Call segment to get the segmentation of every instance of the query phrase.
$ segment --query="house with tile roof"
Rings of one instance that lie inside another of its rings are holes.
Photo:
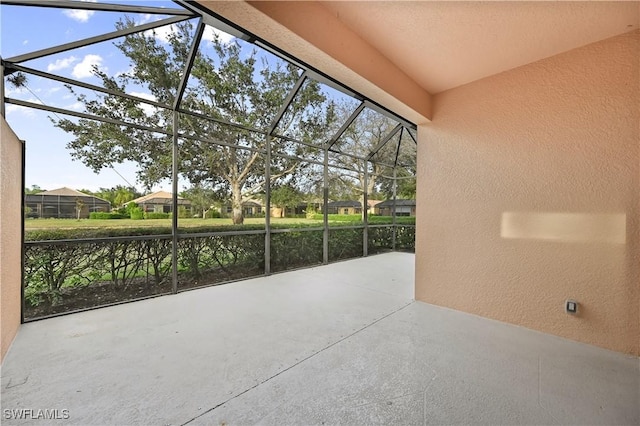
[[[45,191],[35,194],[29,194],[25,195],[25,205],[28,209],[27,217],[40,218],[88,218],[91,212],[110,212],[111,206],[107,200],[66,187],[62,187],[54,190]]]

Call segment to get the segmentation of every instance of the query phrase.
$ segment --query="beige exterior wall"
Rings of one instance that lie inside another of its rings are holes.
[[[640,355],[640,239],[639,234],[640,146],[640,32],[636,31],[577,49],[435,95],[432,123],[419,127],[418,162],[418,202],[416,254],[416,296],[418,300],[484,316],[630,354]],[[565,299],[576,299],[580,304],[580,314],[574,317],[564,312]]]
[[[21,314],[21,211],[22,198],[21,187],[22,144],[10,128],[3,117],[2,122],[0,146],[0,277],[0,320],[1,342],[0,356],[2,361],[16,334],[20,324]]]

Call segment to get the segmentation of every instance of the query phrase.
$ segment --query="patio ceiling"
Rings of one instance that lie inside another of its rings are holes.
[[[431,117],[430,95],[607,38],[637,29],[640,25],[640,2],[415,2],[393,1],[371,2],[344,1],[300,2],[224,2],[197,0],[202,4],[289,52],[418,124]]]

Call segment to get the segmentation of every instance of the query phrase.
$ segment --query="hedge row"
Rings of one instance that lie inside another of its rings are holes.
[[[160,238],[63,241],[55,238],[25,245],[25,284],[26,318],[50,315],[71,310],[84,309],[171,291],[172,251],[172,238],[164,232],[167,228],[137,229],[139,235],[166,234]],[[190,288],[264,274],[264,235],[260,233],[239,235],[183,236],[178,241],[177,268],[179,288]],[[301,228],[290,232],[271,234],[271,270],[275,272],[321,264],[323,255],[323,230],[306,231]],[[363,229],[338,228],[329,229],[329,260],[334,261],[362,256]],[[393,232],[391,227],[369,229],[368,247],[371,254],[391,250]],[[397,227],[397,247],[404,250],[411,248],[413,227]],[[104,229],[104,237],[116,234],[132,235],[131,229]],[[222,226],[217,230],[248,229],[262,230],[259,225],[234,227]],[[40,231],[40,236],[59,237],[60,230]],[[189,228],[190,232],[213,231],[209,228]],[[78,229],[74,233],[85,231]]]
[[[89,215],[89,219],[102,219],[100,220],[109,219],[128,219],[130,215],[121,213],[114,212],[108,213],[110,212],[91,212]]]
[[[362,216],[359,214],[350,215],[336,214],[329,214],[327,219],[331,222],[348,222],[349,225],[362,224]],[[368,222],[371,224],[393,224],[393,217],[388,216],[368,215]],[[415,217],[403,216],[396,216],[396,224],[415,224]],[[315,220],[323,220],[323,214],[314,214],[311,218]]]

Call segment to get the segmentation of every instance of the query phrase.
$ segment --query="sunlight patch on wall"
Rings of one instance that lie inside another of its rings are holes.
[[[619,244],[626,244],[626,214],[560,213],[524,212],[503,212],[501,223],[501,237],[508,239],[534,239],[564,242],[599,242]]]

